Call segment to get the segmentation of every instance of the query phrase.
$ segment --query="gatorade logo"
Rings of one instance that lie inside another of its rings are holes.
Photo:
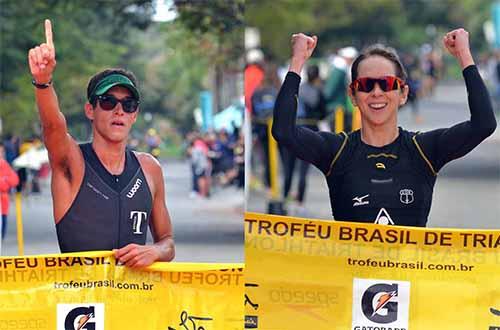
[[[142,183],[142,180],[139,178],[137,178],[137,179],[130,191],[128,192],[126,196],[131,199],[133,197],[140,187]]]
[[[386,325],[385,329],[397,329],[404,330],[408,329],[410,292],[410,282],[383,280],[360,279],[355,278],[353,285],[353,317],[352,330],[370,329],[370,327],[383,329],[379,325]]]
[[[93,303],[89,304],[57,304],[57,330],[104,330],[104,304],[100,303]]]

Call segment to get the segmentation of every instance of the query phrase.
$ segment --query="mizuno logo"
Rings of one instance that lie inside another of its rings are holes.
[[[368,198],[369,196],[369,194],[359,197],[355,197],[352,199],[354,202],[353,207],[358,206],[365,205],[369,204],[369,201],[363,201],[364,198]]]
[[[138,177],[135,183],[131,189],[127,194],[126,196],[129,198],[132,198],[138,190],[140,187],[142,183],[142,180],[139,178]]]

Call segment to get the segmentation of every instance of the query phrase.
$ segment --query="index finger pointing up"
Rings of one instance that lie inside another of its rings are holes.
[[[51,21],[48,19],[46,19],[45,22],[45,30],[46,42],[49,47],[53,47],[53,43],[52,30]]]

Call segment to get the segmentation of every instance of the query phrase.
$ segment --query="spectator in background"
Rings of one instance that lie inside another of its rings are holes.
[[[13,161],[19,156],[19,138],[14,136],[10,134],[8,134],[5,139],[4,143],[5,155],[5,160],[12,166]]]
[[[148,153],[152,154],[155,158],[158,158],[160,151],[159,147],[160,147],[162,141],[157,132],[155,128],[149,128],[144,138],[146,144],[148,148]]]
[[[405,69],[408,75],[406,81],[409,88],[408,101],[411,107],[412,112],[415,123],[419,124],[423,121],[422,117],[419,112],[419,107],[418,102],[421,85],[419,66],[416,57],[410,53],[406,53],[402,58],[402,62]]]
[[[432,49],[432,46],[428,45],[423,45],[423,53],[424,53],[421,65],[424,76],[422,84],[422,96],[432,96],[434,93],[435,87],[440,76],[440,73],[442,69],[442,61],[441,54],[435,50]]]
[[[41,193],[40,180],[40,169],[30,169],[29,171],[31,182],[31,192],[36,194]],[[33,135],[31,139],[31,148],[37,149],[42,148],[43,144],[39,137],[35,135]]]
[[[19,192],[25,192],[28,180],[28,169],[24,167],[17,169],[17,173],[19,178],[19,182],[16,188],[18,193]],[[19,148],[19,156],[23,154],[33,147],[32,142],[31,140],[26,140],[23,142],[18,142],[20,143]]]
[[[210,171],[211,167],[208,155],[209,151],[209,148],[207,144],[200,136],[196,136],[193,141],[192,146],[190,150],[191,161],[193,170],[194,180],[196,182],[197,192],[200,197],[208,198],[210,193]]]
[[[243,134],[239,134],[239,137],[234,150],[234,161],[236,165],[235,168],[236,174],[235,178],[237,187],[241,189],[243,189],[245,184],[245,179],[244,181],[245,176],[244,173],[245,169],[244,156],[244,138]]]
[[[322,82],[319,75],[319,67],[316,65],[311,65],[307,67],[307,82],[301,85],[299,91],[297,115],[297,123],[301,126],[309,129],[313,131],[318,131],[318,121],[323,119],[326,115],[326,108],[325,99],[322,90]],[[296,197],[297,207],[296,211],[290,213],[300,216],[305,216],[304,200],[307,181],[307,175],[310,164],[297,158],[292,152],[288,151],[286,147],[281,147],[284,166],[284,186],[283,197],[285,201],[287,200],[292,184],[295,167],[297,161],[299,166],[299,175],[298,192]]]
[[[5,151],[4,144],[0,142],[0,205],[2,221],[1,226],[1,231],[2,239],[4,238],[6,233],[7,227],[7,219],[9,208],[9,194],[10,190],[18,185],[19,181],[18,175],[16,173],[11,167],[5,158]]]
[[[185,152],[185,156],[190,159],[190,166],[192,178],[192,189],[190,194],[189,197],[192,198],[196,197],[198,194],[198,189],[197,178],[196,178],[194,165],[191,158],[192,154],[193,146],[194,142],[197,137],[197,132],[191,131],[186,136],[186,137],[185,141],[183,145]]]
[[[335,54],[332,60],[332,66],[324,87],[324,94],[326,101],[327,112],[332,115],[339,106],[344,110],[344,130],[348,132],[351,131],[352,115],[353,106],[348,97],[347,92],[347,88],[351,80],[349,71],[352,64],[358,53],[354,47],[346,47],[340,49],[336,55]]]
[[[494,96],[495,105],[496,111],[500,111],[500,50],[497,50],[495,53],[494,75],[494,77],[493,81],[495,82],[495,90],[493,94]]]
[[[262,51],[258,49],[253,49],[248,51],[247,56],[247,65],[244,72],[244,83],[245,105],[248,111],[252,111],[251,98],[256,88],[260,86],[264,78],[264,74],[263,63],[264,57]]]
[[[217,168],[217,172],[220,176],[220,184],[224,185],[228,184],[230,180],[228,176],[228,172],[234,168],[234,144],[229,139],[227,132],[224,129],[218,132],[217,137],[213,146],[213,150],[217,154],[218,164]]]
[[[271,65],[267,65],[264,79],[262,83],[254,92],[251,98],[252,110],[252,126],[253,134],[256,138],[256,142],[260,145],[262,164],[263,162],[265,168],[264,175],[264,182],[266,187],[270,187],[270,173],[268,136],[268,122],[271,118],[273,113],[274,104],[277,96],[279,84],[280,84],[275,66]]]

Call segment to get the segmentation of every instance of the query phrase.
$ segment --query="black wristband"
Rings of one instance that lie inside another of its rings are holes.
[[[52,79],[47,83],[41,84],[37,83],[33,78],[32,83],[36,88],[41,89],[45,89],[49,87],[52,83]]]

